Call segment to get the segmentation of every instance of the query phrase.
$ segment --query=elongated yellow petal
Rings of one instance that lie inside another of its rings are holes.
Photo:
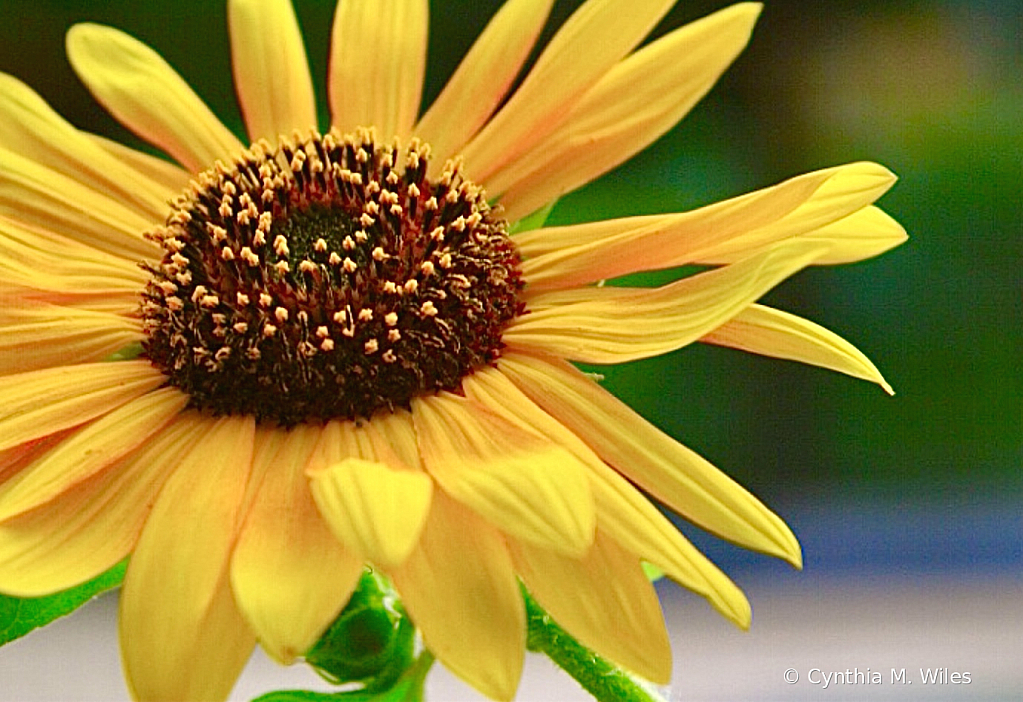
[[[131,203],[144,218],[159,221],[165,214],[167,200],[175,194],[143,174],[132,171],[61,117],[31,88],[9,75],[0,74],[0,145],[76,182],[121,203]]]
[[[509,544],[516,570],[533,596],[558,623],[588,648],[651,681],[663,684],[670,680],[672,663],[670,645],[657,595],[641,568],[638,558],[598,530],[593,546],[582,558],[568,558],[563,555],[512,540]]]
[[[708,91],[746,45],[761,7],[759,3],[740,3],[682,27],[617,63],[576,103],[560,127],[534,146],[529,152],[486,180],[491,194],[498,195],[509,221],[515,221],[621,164],[673,127]]]
[[[117,142],[95,134],[85,135],[106,151],[139,174],[161,185],[173,195],[180,193],[189,183],[191,175],[188,171],[176,164],[123,145]]]
[[[502,5],[466,55],[437,98],[416,126],[414,133],[432,146],[433,164],[441,165],[456,154],[483,125],[504,98],[522,67],[547,19],[553,0],[509,0]]]
[[[181,415],[166,426],[146,445],[93,478],[70,489],[52,502],[0,524],[0,591],[22,597],[36,597],[67,589],[104,572],[127,555],[134,545],[157,494],[198,425],[196,415]]]
[[[674,4],[674,0],[587,0],[562,26],[544,50],[520,86],[493,118],[463,150],[469,174],[477,182],[486,182],[494,173],[520,156],[563,123],[570,111],[585,92],[598,82],[611,67],[637,46]]]
[[[432,482],[426,474],[405,469],[397,469],[382,463],[353,458],[349,458],[315,474],[310,485],[317,507],[337,538],[354,552],[363,555],[370,562],[385,567],[397,565],[406,559],[417,541],[428,513],[432,492]]]
[[[605,461],[649,493],[699,526],[739,545],[780,557],[799,567],[802,561],[799,544],[785,523],[747,491],[707,461],[656,428],[565,361],[549,357],[506,354],[499,368],[529,397],[579,437]]]
[[[315,95],[301,32],[290,0],[229,0],[228,10],[233,72],[237,92],[251,143],[265,138],[276,144],[277,137],[297,129],[304,130],[317,127]]]
[[[402,565],[390,570],[390,575],[412,619],[422,633],[426,646],[447,668],[488,697],[497,700],[511,700],[517,688],[523,665],[526,633],[524,607],[507,547],[496,530],[440,491],[436,490],[429,515],[418,545]]]
[[[74,26],[68,33],[66,43],[67,54],[72,67],[96,99],[116,118],[137,135],[163,150],[193,173],[210,168],[217,159],[227,160],[241,151],[242,145],[217,118],[179,75],[154,51],[134,38],[114,28],[87,23]]]
[[[0,397],[5,398],[0,410],[0,450],[79,425],[101,416],[163,384],[165,377],[146,360],[111,363],[94,363],[68,366],[0,377]]]
[[[159,247],[142,238],[141,234],[153,228],[157,221],[141,215],[137,210],[25,156],[0,147],[0,216],[16,223],[57,232],[89,246],[112,255],[133,260],[158,258]]]
[[[49,305],[0,310],[0,376],[44,369],[70,363],[99,361],[143,337],[139,322],[120,316]]]
[[[752,305],[730,321],[701,338],[703,342],[735,348],[754,353],[801,362],[826,368],[876,383],[891,395],[894,391],[871,361],[850,343],[836,334],[806,319],[762,305]]]
[[[819,234],[845,220],[863,217],[864,208],[879,197],[895,182],[893,173],[873,163],[855,163],[801,175],[774,186],[684,213],[638,217],[537,230],[516,236],[516,242],[526,259],[522,267],[532,290],[566,288],[636,272],[669,268],[692,263],[731,263],[760,252],[779,241],[796,236],[821,242],[828,249],[816,263],[833,262],[837,249],[847,258],[858,254],[861,258],[876,255],[884,244],[890,248],[904,239],[874,218],[863,222],[867,235],[850,226],[823,237]]]
[[[594,495],[598,527],[628,550],[659,567],[675,581],[703,596],[719,611],[742,628],[749,628],[751,613],[749,603],[739,588],[688,541],[656,508],[645,496],[601,460],[574,434],[530,400],[499,369],[490,368],[478,371],[463,381],[466,396],[485,405],[517,425],[545,436],[563,446],[586,464],[590,485]]]
[[[531,543],[569,555],[581,555],[592,542],[595,519],[592,499],[583,464],[562,447],[521,430],[478,404],[449,394],[418,398],[413,403],[413,414],[425,466],[444,491],[508,533]]]
[[[407,139],[418,114],[426,61],[427,35],[429,9],[427,0],[393,0],[383,3],[372,0],[346,0],[338,3],[333,24],[329,70],[329,99],[333,125],[343,132],[350,132],[359,127],[375,127],[377,135],[386,142],[394,136]]]
[[[83,428],[35,463],[23,470],[13,479],[0,486],[0,521],[6,520],[52,500],[135,450],[171,420],[185,405],[187,396],[174,387],[154,391],[133,400],[114,410]]]
[[[540,294],[531,299],[532,313],[515,319],[504,335],[504,340],[510,347],[539,349],[573,360],[596,363],[617,363],[653,356],[683,347],[723,324],[783,280],[812,262],[823,250],[820,245],[797,240],[777,245],[764,253],[725,267],[698,274],[656,289],[597,287]]]
[[[317,511],[304,472],[317,444],[320,428],[300,425],[287,432],[277,428],[262,430],[281,434],[279,451],[260,449],[254,458],[254,472],[263,474],[264,478],[242,528],[231,559],[230,576],[236,602],[268,653],[282,663],[289,663],[309,649],[344,606],[362,571],[362,562],[335,539]]]
[[[235,606],[228,581],[228,561],[239,530],[243,501],[247,491],[252,465],[254,423],[252,418],[227,418],[205,423],[160,493],[139,538],[121,592],[120,635],[124,670],[134,697],[143,700],[225,699],[252,649],[255,638]]]

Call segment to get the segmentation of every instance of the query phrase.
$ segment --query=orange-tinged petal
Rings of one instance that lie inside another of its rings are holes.
[[[488,697],[497,700],[511,700],[518,685],[524,659],[526,626],[524,608],[511,560],[503,539],[495,529],[440,491],[435,491],[430,513],[417,546],[403,564],[389,571],[395,586],[429,649],[447,668]]]
[[[385,567],[397,565],[406,559],[417,541],[428,513],[432,492],[432,481],[424,473],[392,467],[384,463],[354,458],[348,458],[312,475],[310,486],[317,506],[336,537],[354,552],[363,555],[370,562]]]
[[[525,541],[569,555],[581,555],[592,542],[595,520],[592,499],[583,464],[561,446],[521,430],[479,404],[451,394],[436,395],[413,400],[413,414],[425,467],[445,492],[469,507],[502,530]]]
[[[133,342],[141,340],[142,334],[138,321],[118,315],[50,305],[40,305],[0,310],[0,376],[45,369],[70,363],[100,361]]]
[[[802,562],[800,545],[784,522],[747,491],[707,461],[659,430],[565,361],[554,358],[510,353],[503,357],[500,368],[527,396],[583,440],[600,457],[653,496],[701,527],[741,546],[780,557],[798,567]]]
[[[507,93],[534,45],[553,5],[553,0],[509,0],[502,5],[475,42],[441,92],[413,130],[416,135],[431,146],[433,159],[430,164],[442,165],[444,161],[456,155],[461,148],[485,123]]]
[[[762,305],[752,305],[730,321],[701,338],[703,342],[735,348],[754,353],[801,362],[830,369],[879,384],[888,394],[894,394],[893,390],[870,360],[850,343],[836,334],[806,319]]]
[[[515,318],[502,338],[510,347],[538,349],[574,360],[603,364],[610,364],[650,357],[683,347],[725,323],[776,285],[813,261],[824,250],[821,244],[794,241],[778,244],[765,252],[725,267],[697,274],[658,288],[593,287],[538,294],[530,299],[531,314]]]
[[[92,363],[62,367],[0,377],[0,397],[5,398],[0,410],[0,450],[36,439],[58,431],[79,425],[107,413],[161,385],[166,378],[146,360],[111,363]]]
[[[69,30],[66,42],[67,55],[72,67],[96,99],[116,118],[137,135],[163,150],[192,172],[198,172],[210,167],[218,158],[227,161],[240,152],[243,146],[209,109],[187,84],[155,51],[127,34],[111,27],[86,23],[76,25]]]
[[[188,397],[174,387],[154,391],[126,403],[86,426],[0,487],[0,522],[54,500],[62,493],[83,482],[135,450],[165,426],[185,405]]]
[[[672,662],[670,645],[658,599],[652,585],[641,568],[638,557],[623,548],[598,530],[593,546],[582,558],[572,558],[513,540],[508,543],[516,570],[533,596],[555,621],[588,648],[651,681],[663,684],[670,680]]]
[[[243,500],[249,488],[254,438],[254,419],[226,417],[213,422],[205,421],[159,495],[140,536],[127,571],[121,595],[120,632],[122,658],[128,683],[135,697],[141,700],[225,699],[252,650],[255,638],[235,606],[228,580],[228,561],[239,530]]]
[[[61,117],[33,90],[12,76],[0,73],[0,145],[76,182],[121,203],[129,203],[145,218],[159,221],[165,214],[167,200],[175,194],[143,174],[132,171]]]
[[[277,427],[263,430],[282,434],[277,451],[261,447],[254,456],[254,473],[264,476],[241,531],[231,559],[230,578],[237,605],[269,654],[287,664],[307,651],[338,614],[354,588],[363,569],[362,562],[339,543],[324,523],[312,499],[305,470],[316,447],[320,431],[318,427],[298,425],[286,433]]]
[[[559,127],[513,163],[486,180],[491,194],[499,195],[509,221],[516,221],[624,162],[673,127],[701,99],[745,47],[761,7],[760,3],[740,3],[684,26],[632,54],[614,66],[582,96]]]
[[[128,554],[134,545],[157,494],[197,426],[197,415],[182,415],[163,428],[149,443],[96,476],[67,490],[59,499],[0,524],[0,591],[20,597],[36,597],[67,589],[104,572]]]
[[[427,34],[429,9],[427,0],[393,0],[383,3],[372,0],[345,0],[337,5],[334,19],[329,67],[329,99],[333,125],[343,132],[350,132],[359,127],[374,127],[378,136],[386,142],[395,136],[407,139],[418,114],[426,62]]]
[[[864,218],[864,208],[887,191],[896,180],[892,172],[873,163],[855,163],[804,174],[767,188],[684,213],[637,217],[536,230],[514,237],[525,258],[523,270],[532,290],[566,288],[636,272],[669,268],[692,263],[732,263],[750,256],[788,238],[799,237],[820,242],[827,250],[816,263],[833,262],[836,248],[846,257],[875,255],[883,245],[893,246],[904,239],[875,217],[863,222],[867,235],[848,226],[827,236],[818,235],[841,221]]]
[[[265,137],[275,143],[280,134],[289,134],[295,129],[304,130],[317,127],[315,95],[301,32],[290,0],[229,0],[228,17],[231,41],[232,66],[236,88],[251,143]]]
[[[476,372],[462,381],[466,396],[483,404],[518,426],[546,437],[564,447],[586,464],[596,508],[598,529],[609,535],[626,549],[659,567],[675,581],[703,596],[719,611],[742,628],[749,628],[751,614],[750,605],[740,589],[686,539],[643,494],[606,464],[577,436],[541,409],[518,389],[499,369],[487,368]]]
[[[602,78],[610,68],[640,43],[674,4],[674,0],[587,0],[562,26],[544,50],[520,86],[488,123],[466,146],[463,152],[469,173],[476,182],[487,182],[490,176],[523,154],[562,123],[581,96]]]

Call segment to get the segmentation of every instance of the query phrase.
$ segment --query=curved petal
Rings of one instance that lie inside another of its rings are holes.
[[[0,487],[0,522],[51,501],[76,485],[85,481],[135,450],[165,426],[184,406],[188,398],[176,388],[166,388],[154,391],[128,402],[83,428]]]
[[[163,487],[141,533],[125,577],[120,600],[120,639],[125,674],[135,699],[225,699],[255,645],[255,638],[236,608],[228,581],[228,560],[238,532],[252,467],[254,424],[252,418],[227,418],[202,422],[172,475]]]
[[[798,567],[803,563],[799,544],[784,522],[747,491],[707,461],[656,428],[564,360],[508,353],[500,362],[500,369],[530,398],[580,438],[600,457],[653,496],[701,527],[741,546],[780,557]]]
[[[374,127],[378,137],[386,142],[395,136],[404,140],[409,137],[419,111],[426,59],[429,6],[427,0],[393,0],[383,3],[372,0],[343,0],[336,8],[332,33],[328,85],[332,124],[343,133],[352,132],[358,127]]]
[[[502,530],[520,539],[569,555],[581,555],[592,542],[595,520],[592,498],[583,464],[560,446],[517,428],[480,405],[451,394],[417,398],[413,402],[413,415],[425,466],[444,491]]]
[[[0,73],[0,145],[76,182],[123,203],[131,203],[143,218],[160,221],[166,214],[166,202],[174,193],[140,173],[132,171],[61,117],[33,90],[12,76]]]
[[[864,208],[890,188],[896,177],[884,167],[871,163],[854,163],[801,175],[770,187],[684,213],[636,217],[535,230],[514,237],[524,257],[523,272],[533,290],[565,288],[642,271],[664,269],[698,262],[730,263],[751,256],[780,241],[797,236],[818,241],[830,249],[841,249],[847,257],[859,252],[863,258],[877,254],[882,243],[890,247],[903,240],[880,222],[864,221],[868,236],[848,226],[825,238],[819,235],[844,220],[863,217]],[[830,262],[834,255],[830,250],[814,263]]]
[[[302,35],[290,0],[229,0],[228,14],[234,81],[251,143],[265,137],[275,144],[280,134],[289,134],[296,129],[306,130],[318,126],[314,91]]]
[[[299,425],[286,432],[276,427],[261,431],[277,434],[275,446],[261,445],[254,458],[254,473],[264,476],[241,531],[231,559],[230,580],[238,607],[257,634],[264,648],[279,662],[288,663],[307,651],[342,609],[362,572],[362,561],[341,546],[324,523],[312,499],[305,470],[317,445],[321,428]]]
[[[100,361],[130,344],[143,339],[139,322],[122,316],[50,305],[31,306],[0,310],[0,375],[18,374],[73,363]]]
[[[836,334],[806,319],[762,305],[752,305],[723,325],[701,338],[703,342],[740,349],[749,352],[820,366],[879,384],[889,395],[894,395],[894,391],[871,361],[850,343]]]
[[[697,274],[658,288],[593,287],[539,294],[529,300],[534,312],[515,319],[502,338],[510,347],[538,349],[573,360],[602,364],[610,364],[650,357],[683,347],[725,323],[776,285],[813,261],[824,250],[820,245],[795,240],[777,245],[764,253],[725,267]]]
[[[560,127],[507,167],[489,177],[487,183],[491,195],[498,195],[509,221],[515,221],[623,163],[672,128],[701,99],[745,47],[762,6],[758,3],[740,3],[693,22],[640,49],[611,68],[573,107]]]
[[[161,185],[170,194],[168,201],[183,191],[188,185],[192,177],[190,173],[179,165],[124,145],[96,134],[87,134],[86,136],[135,172]]]
[[[182,415],[163,428],[148,444],[95,477],[71,488],[50,503],[0,524],[0,591],[20,597],[35,597],[61,591],[85,581],[112,567],[132,550],[155,498],[185,445],[184,440],[196,430],[196,415]]]
[[[76,25],[69,30],[66,41],[67,54],[72,67],[94,96],[111,114],[137,135],[165,151],[193,173],[206,170],[218,159],[228,162],[243,149],[241,144],[182,79],[156,52],[132,37],[114,28],[87,23]]]
[[[454,156],[486,122],[508,92],[536,41],[548,17],[553,0],[508,0],[500,8],[477,39],[439,95],[415,127],[414,133],[431,146],[432,164],[439,166]]]
[[[718,611],[744,629],[750,627],[751,607],[740,589],[686,539],[644,495],[595,455],[583,441],[530,400],[498,369],[488,368],[477,372],[463,380],[466,396],[489,407],[517,425],[536,432],[563,446],[585,463],[595,501],[598,529],[609,535],[626,549],[659,567],[675,581],[706,598]]]
[[[427,648],[451,671],[488,697],[497,700],[511,700],[518,685],[524,659],[526,626],[524,608],[509,554],[502,537],[489,525],[440,491],[435,491],[430,513],[418,544],[406,561],[389,573],[412,619],[421,631]]]
[[[349,458],[315,473],[311,478],[310,488],[317,507],[336,537],[354,552],[363,555],[372,563],[385,567],[397,565],[406,559],[418,540],[429,510],[432,493],[432,481],[424,473],[395,468],[380,462]]]
[[[128,402],[153,390],[164,382],[165,377],[146,360],[96,363],[67,366],[0,377],[0,397],[5,398],[0,410],[0,451],[50,434],[79,425],[108,413]]]
[[[640,565],[638,557],[624,549],[598,530],[593,546],[582,558],[571,558],[526,544],[510,541],[509,546],[517,572],[530,592],[551,617],[588,648],[627,669],[655,683],[665,684],[670,680],[672,663],[670,645],[657,595]]]
[[[562,26],[544,50],[520,86],[489,122],[466,146],[463,152],[468,172],[476,183],[487,182],[492,175],[521,155],[562,124],[577,101],[648,34],[674,4],[674,0],[587,0]]]

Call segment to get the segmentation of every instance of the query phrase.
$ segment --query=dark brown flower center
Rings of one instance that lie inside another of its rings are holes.
[[[522,310],[520,260],[504,223],[488,205],[482,189],[458,175],[458,163],[448,162],[439,177],[428,177],[428,147],[414,142],[406,148],[376,145],[371,132],[362,130],[353,135],[328,134],[255,145],[228,167],[221,164],[199,175],[191,190],[177,200],[166,225],[151,235],[166,251],[160,264],[146,267],[152,277],[143,294],[144,354],[190,397],[193,406],[217,414],[250,414],[288,426],[305,421],[367,417],[381,408],[407,407],[415,395],[459,388],[462,378],[500,355],[502,330]]]

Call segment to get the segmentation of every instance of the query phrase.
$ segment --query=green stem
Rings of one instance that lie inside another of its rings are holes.
[[[659,695],[621,669],[583,646],[553,620],[527,592],[523,591],[526,607],[528,626],[527,646],[531,651],[544,653],[559,667],[565,671],[600,702],[665,702]]]
[[[413,665],[404,676],[409,682],[410,686],[403,699],[403,702],[422,702],[426,699],[424,695],[425,689],[425,681],[428,673],[435,659],[429,651],[424,649],[416,659]]]

